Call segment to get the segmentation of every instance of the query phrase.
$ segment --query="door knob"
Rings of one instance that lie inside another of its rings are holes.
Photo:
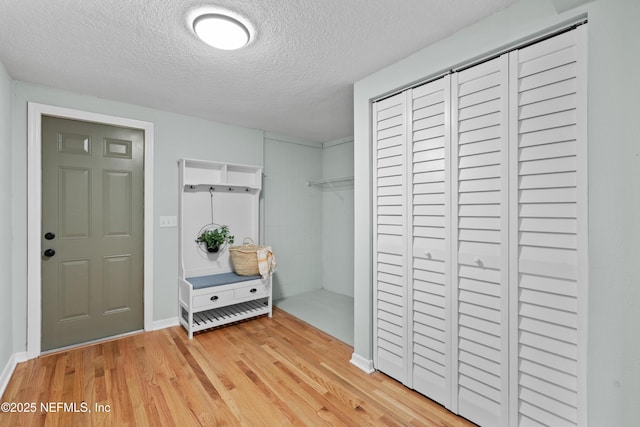
[[[45,239],[48,240],[53,240],[55,238],[55,234],[51,232],[47,232],[44,236]]]
[[[49,257],[53,257],[55,254],[55,250],[51,249],[46,249],[44,252],[44,256]]]

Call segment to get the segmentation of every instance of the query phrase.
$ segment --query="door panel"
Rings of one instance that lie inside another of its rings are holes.
[[[104,184],[103,195],[105,209],[103,213],[104,231],[104,236],[116,237],[114,236],[127,237],[131,235],[132,209],[132,199],[131,195],[132,189],[132,179],[131,172],[127,171],[107,171],[103,171],[103,180]]]
[[[453,207],[452,212],[453,234],[453,313],[455,345],[457,352],[453,379],[455,400],[452,406],[458,413],[482,425],[508,425],[508,415],[508,198],[508,57],[504,56],[454,74],[452,78],[452,107]]]
[[[70,261],[62,261],[59,266],[60,272],[59,280],[60,286],[58,294],[58,301],[60,309],[59,316],[60,321],[78,320],[82,320],[89,317],[89,289],[91,273],[91,261],[86,259],[78,259]]]
[[[104,274],[103,281],[112,285],[103,289],[103,313],[108,313],[112,314],[121,311],[131,310],[131,304],[129,291],[135,284],[131,282],[131,271],[132,267],[131,262],[131,256],[127,255],[121,256],[113,256],[104,258],[103,270]]]
[[[514,330],[515,345],[511,357],[513,386],[512,421],[520,424],[568,426],[584,425],[584,397],[580,383],[584,379],[585,330],[581,311],[586,297],[586,277],[580,261],[586,258],[587,185],[586,176],[586,111],[585,92],[586,58],[582,55],[586,28],[582,27],[511,53],[510,66],[514,71],[510,85],[514,125],[511,137],[517,150],[512,153],[511,179],[513,183],[511,200],[513,212],[511,250],[511,281],[518,297],[511,320]]]
[[[88,238],[90,225],[90,206],[91,194],[90,171],[87,169],[64,167],[60,167],[58,173],[59,187],[59,201],[60,221],[61,238]],[[51,215],[47,211],[46,215]]]
[[[406,238],[404,230],[406,226],[406,101],[404,92],[374,104],[374,146],[375,150],[374,169],[374,191],[377,202],[374,211],[373,223],[377,238],[374,243],[374,278],[375,284],[374,307],[375,316],[374,335],[376,351],[374,355],[376,367],[401,382],[407,382],[407,325],[406,308],[407,304],[406,265]]]
[[[42,249],[53,249],[56,253],[42,256],[42,351],[48,350],[141,329],[143,324],[143,131],[50,117],[42,117]],[[48,231],[56,236],[50,240],[43,238]]]
[[[409,185],[411,189],[409,225],[411,232],[411,264],[409,281],[410,295],[409,304],[410,320],[411,378],[414,389],[427,395],[432,399],[446,406],[450,404],[451,349],[450,330],[450,290],[449,284],[450,255],[450,229],[448,217],[450,206],[450,165],[450,132],[448,124],[450,112],[449,75],[410,90],[412,120],[410,124],[409,143]]]

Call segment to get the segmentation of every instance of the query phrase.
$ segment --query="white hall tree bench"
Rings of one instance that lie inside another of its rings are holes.
[[[272,316],[272,295],[271,276],[241,276],[234,272],[227,244],[214,252],[209,252],[204,244],[196,241],[203,231],[226,226],[237,242],[249,237],[257,243],[259,234],[259,200],[262,184],[262,169],[256,166],[240,165],[201,160],[181,159],[179,163],[179,274],[178,280],[179,294],[179,320],[191,339],[196,332],[262,315]]]
[[[195,332],[265,314],[272,315],[271,292],[270,277],[263,279],[259,276],[240,276],[232,272],[220,274],[179,279],[180,321],[191,338]]]

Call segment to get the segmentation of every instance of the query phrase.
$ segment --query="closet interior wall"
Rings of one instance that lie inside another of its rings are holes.
[[[328,291],[353,298],[353,263],[354,243],[353,239],[354,229],[354,195],[353,180],[345,180],[326,185],[322,189],[322,210],[323,288]],[[332,179],[353,176],[353,139],[323,144],[322,155],[322,176],[326,179]]]
[[[322,251],[322,240],[320,234],[322,226],[322,197],[305,184],[310,176],[322,176],[322,148],[279,138],[265,138],[263,198],[264,204],[265,242],[272,246],[278,263],[278,271],[273,277],[273,296],[275,301],[322,288],[322,263],[320,262]]]
[[[586,149],[586,24],[578,28],[373,103],[374,267],[374,361],[375,367],[479,425],[583,425],[586,418],[584,372],[586,357],[587,154]]]

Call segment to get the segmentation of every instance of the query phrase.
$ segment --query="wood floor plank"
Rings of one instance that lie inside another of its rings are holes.
[[[45,355],[18,365],[1,400],[15,404],[32,402],[37,405],[35,412],[0,412],[0,425],[15,426],[328,426],[436,426],[464,427],[474,425],[452,414],[444,408],[378,372],[368,375],[348,362],[354,349],[277,308],[270,319],[265,316],[196,334],[193,340],[189,340],[185,331],[178,327],[137,334],[114,340]]]

